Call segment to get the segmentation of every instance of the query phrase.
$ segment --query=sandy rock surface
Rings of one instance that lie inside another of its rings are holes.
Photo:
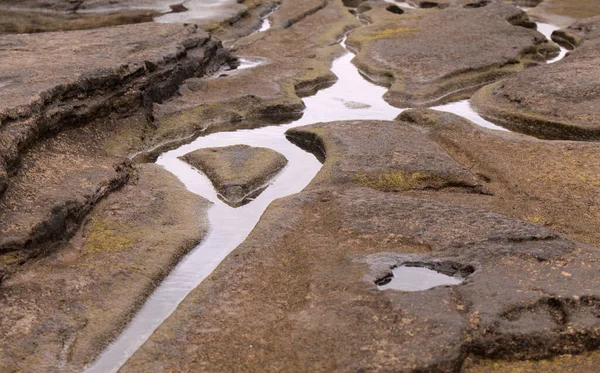
[[[593,0],[546,0],[538,2],[540,3],[528,12],[535,20],[541,20],[562,27],[566,27],[578,20],[600,15],[600,2]]]
[[[208,235],[210,202],[188,191],[176,177],[154,163],[157,156],[199,136],[289,122],[302,116],[303,98],[333,84],[338,78],[330,70],[332,61],[346,52],[339,43],[348,34],[347,45],[359,55],[353,61],[367,79],[389,87],[384,99],[398,107],[426,107],[468,98],[483,117],[523,134],[488,130],[455,115],[422,108],[403,111],[394,121],[355,120],[307,125],[287,130],[287,139],[323,161],[322,169],[303,192],[273,201],[251,233],[179,306],[122,368],[121,372],[178,372],[285,371],[594,372],[598,364],[599,331],[600,161],[597,72],[600,29],[595,2],[582,0],[454,0],[393,2],[377,0],[224,0],[213,14],[202,1],[175,2],[158,0],[9,1],[0,0],[0,268],[0,372],[79,372],[117,337],[146,299],[180,259]],[[249,201],[286,163],[285,157],[264,148],[236,147],[202,149],[182,158],[209,176],[222,195],[233,205]],[[381,289],[397,266],[434,270],[463,283],[414,292]],[[535,19],[561,25],[549,41],[533,28]],[[359,100],[342,102],[354,111],[395,109],[364,104]],[[563,61],[545,64],[559,51],[555,42],[572,49]],[[510,4],[533,8],[526,12]]]

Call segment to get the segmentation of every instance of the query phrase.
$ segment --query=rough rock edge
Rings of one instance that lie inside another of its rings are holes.
[[[492,91],[503,83],[501,81],[482,88],[472,98],[473,106],[480,115],[480,116],[488,121],[499,125],[512,131],[529,135],[543,139],[554,140],[595,141],[600,140],[600,131],[592,128],[585,128],[574,126],[565,121],[551,119],[542,117],[533,112],[529,113],[517,110],[510,110],[511,108],[504,105],[488,105],[488,100],[494,98]]]
[[[120,189],[137,175],[130,161],[126,160],[115,165],[115,177],[105,181],[91,194],[87,196],[81,203],[74,199],[64,201],[59,204],[52,206],[46,219],[41,221],[33,227],[25,242],[21,237],[0,236],[0,255],[19,250],[26,250],[25,256],[20,261],[21,265],[30,258],[52,250],[56,241],[68,239],[76,233],[81,223],[94,207],[99,202],[112,193]],[[5,280],[13,271],[9,268],[5,268]]]
[[[431,107],[469,98],[482,87],[511,75],[539,61],[539,55],[549,59],[558,55],[558,47],[554,48],[545,39],[535,42],[532,46],[521,51],[515,60],[492,65],[479,69],[468,69],[458,70],[438,78],[430,83],[437,82],[439,86],[435,93],[425,91],[415,94],[389,90],[384,94],[384,99],[395,107]],[[383,69],[376,68],[360,61],[357,57],[353,61],[363,76],[374,83],[388,88],[392,87],[395,80],[393,72]],[[535,23],[531,22],[524,10],[505,17],[506,21],[516,27],[522,27],[532,29],[536,28]],[[350,47],[354,48],[357,56],[362,53],[360,45],[354,45],[350,39]],[[470,74],[465,81],[464,74]]]
[[[187,78],[213,73],[232,58],[222,47],[221,43],[203,35],[189,38],[152,61],[142,61],[138,64],[125,64],[113,69],[94,70],[84,74],[71,83],[59,85],[42,93],[29,104],[0,111],[0,137],[6,150],[0,159],[0,193],[8,187],[8,175],[16,171],[20,155],[38,141],[61,131],[66,128],[80,125],[89,120],[105,117],[115,109],[127,111],[141,107],[146,111],[149,122],[153,119],[151,114],[153,103],[160,102],[176,93],[178,86]],[[102,92],[113,89],[107,95]],[[73,100],[84,96],[83,100]]]

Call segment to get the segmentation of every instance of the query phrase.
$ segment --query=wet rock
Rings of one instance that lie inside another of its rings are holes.
[[[185,7],[186,6],[182,3],[178,4],[174,4],[170,5],[169,6],[172,12],[177,13],[188,11],[189,9]]]
[[[166,138],[173,138],[189,136],[194,134],[241,128],[251,128],[298,119],[304,107],[301,97],[314,94],[317,90],[331,85],[338,78],[330,72],[331,60],[345,52],[337,43],[348,28],[359,26],[360,22],[339,2],[328,2],[326,7],[286,28],[275,27],[269,31],[248,36],[233,43],[232,50],[242,61],[260,56],[258,65],[250,68],[228,71],[226,77],[206,80],[202,90],[195,90],[196,82],[185,82],[179,95],[159,105],[155,105],[153,115],[157,122],[158,129],[150,141],[155,144],[164,142]],[[294,13],[306,8],[303,2],[286,2],[287,11]],[[272,17],[282,12],[280,7]]]
[[[594,39],[585,42],[565,58],[557,63],[535,67],[522,72],[497,83],[484,87],[473,96],[472,104],[477,111],[489,120],[512,130],[543,138],[594,141],[600,139],[600,92],[597,79],[600,63],[600,39]]]
[[[253,147],[245,145],[237,145],[221,148],[211,148],[201,149],[187,154],[181,158],[207,175],[216,189],[223,197],[224,201],[235,207],[248,203],[248,198],[255,198],[265,189],[265,185],[287,164],[287,159],[282,155],[270,149]]]
[[[373,21],[372,25],[358,29],[349,36],[348,44],[359,51],[354,62],[370,80],[390,88],[384,98],[391,104],[398,107],[431,106],[467,97],[483,85],[521,70],[559,52],[555,43],[550,43],[538,32],[518,26],[528,23],[526,14],[515,7],[496,3],[481,7],[469,8],[452,6],[442,11],[414,10],[405,9],[405,14],[397,16],[378,6],[361,15]]]
[[[538,359],[567,352],[582,352],[597,344],[600,322],[596,317],[599,279],[592,263],[600,258],[597,250],[566,237],[555,230],[514,217],[520,212],[507,207],[505,200],[518,199],[509,193],[499,196],[458,193],[448,188],[433,191],[411,189],[388,193],[352,182],[347,176],[351,172],[371,171],[390,163],[390,149],[402,149],[395,159],[399,165],[455,170],[463,167],[479,171],[484,165],[468,163],[471,153],[483,158],[485,146],[498,154],[506,135],[511,146],[550,151],[547,142],[514,134],[497,134],[460,119],[428,112],[408,114],[401,122],[336,122],[291,130],[289,134],[303,139],[304,146],[325,150],[326,162],[316,179],[302,193],[273,202],[251,235],[193,292],[123,367],[122,372],[184,370],[193,364],[216,372],[233,370],[241,366],[269,371],[404,370],[457,371],[467,356],[494,358]],[[396,266],[409,262],[450,262],[474,268],[463,284],[417,292],[377,291],[374,282]],[[516,171],[514,190],[531,191],[519,181],[540,164],[521,161],[513,165]],[[499,171],[505,178],[490,186],[501,192],[504,185],[511,185],[511,174]],[[426,149],[421,160],[410,158],[420,146]],[[559,192],[550,182],[544,196]],[[463,147],[453,146],[463,137]],[[376,143],[383,150],[375,153]],[[507,213],[498,213],[502,205]]]
[[[0,286],[0,372],[50,372],[59,366],[68,371],[82,371],[123,328],[158,283],[164,278],[179,259],[199,242],[208,230],[206,212],[210,205],[208,201],[187,191],[174,176],[155,165],[143,165],[136,168],[137,180],[99,202],[72,239],[61,244],[59,249],[22,266],[19,271],[3,281]]]

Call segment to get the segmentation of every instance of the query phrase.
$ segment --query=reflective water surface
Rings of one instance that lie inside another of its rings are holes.
[[[313,155],[302,150],[289,142],[284,134],[287,129],[303,125],[330,121],[367,119],[376,120],[392,120],[403,110],[391,106],[381,98],[388,89],[373,84],[363,78],[351,61],[354,55],[348,52],[333,62],[332,71],[339,78],[335,84],[303,100],[306,106],[302,118],[289,124],[213,134],[198,138],[190,143],[162,154],[156,162],[178,177],[190,191],[206,198],[215,204],[207,211],[211,229],[204,241],[190,252],[157,288],[116,341],[112,343],[86,372],[91,373],[115,373],[139,347],[147,340],[154,331],[177,307],[180,302],[211,273],[228,254],[244,241],[256,224],[265,210],[273,200],[299,192],[307,186],[322,166]],[[243,144],[268,148],[281,153],[288,159],[288,164],[274,179],[269,187],[251,203],[241,207],[233,208],[222,202],[207,177],[177,158],[200,148],[225,146]],[[460,284],[462,279],[445,275],[427,268],[397,267],[391,282],[378,288],[411,291],[424,290],[435,286]],[[454,113],[490,129],[505,130],[486,121],[471,109],[467,99],[433,108]],[[251,68],[265,62],[264,59],[248,57],[243,59],[240,68]],[[215,7],[222,1],[214,1]],[[345,39],[341,43],[345,48]]]
[[[392,270],[393,276],[387,284],[378,286],[378,290],[385,290],[389,289],[403,291],[424,291],[439,286],[445,286],[458,285],[462,283],[464,279],[447,275],[428,268],[420,267],[399,266]]]

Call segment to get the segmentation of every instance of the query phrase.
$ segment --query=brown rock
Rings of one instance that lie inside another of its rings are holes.
[[[473,96],[472,103],[475,109],[484,117],[493,122],[515,131],[521,132],[543,138],[594,141],[600,140],[600,88],[597,77],[600,72],[600,39],[594,39],[585,42],[577,49],[558,62],[529,69],[497,83],[484,87]]]
[[[206,212],[210,204],[202,198],[187,191],[175,177],[156,165],[144,165],[137,168],[137,181],[112,194],[98,204],[74,237],[51,254],[26,263],[18,273],[3,281],[0,289],[0,372],[48,372],[60,368],[69,371],[81,371],[86,364],[92,361],[113,338],[117,336],[154,288],[169,272],[179,259],[197,244],[208,231]]]
[[[578,20],[594,16],[600,15],[600,3],[595,0],[571,0],[567,1],[561,0],[545,0],[528,12],[534,19],[538,19],[562,27],[566,27]]]
[[[265,189],[265,185],[287,164],[287,159],[282,155],[270,149],[252,147],[245,145],[237,145],[226,147],[201,149],[187,154],[181,158],[207,175],[225,202],[235,207],[248,203],[250,198],[255,198]]]
[[[357,19],[338,1],[330,1],[325,8],[300,20],[287,28],[275,27],[267,32],[255,34],[233,42],[232,52],[243,58],[258,59],[259,65],[250,69],[226,71],[218,78],[205,80],[199,90],[195,79],[185,82],[179,91],[179,95],[155,107],[153,114],[158,123],[158,129],[151,140],[155,144],[163,142],[167,139],[239,128],[251,128],[274,123],[278,124],[298,118],[305,107],[300,97],[312,94],[317,90],[332,84],[337,78],[330,70],[332,60],[344,52],[337,42],[348,28],[360,25]],[[306,11],[306,3],[287,1],[286,12],[293,13]],[[282,10],[278,9],[273,18]]]
[[[433,106],[463,98],[467,98],[481,86],[521,70],[557,53],[559,47],[549,42],[537,31],[514,25],[530,25],[524,12],[512,6],[494,3],[485,6],[473,8],[451,7],[442,11],[432,10],[407,10],[401,15],[394,14],[381,7],[376,7],[361,15],[374,23],[369,26],[360,28],[350,35],[348,44],[359,51],[354,63],[372,80],[390,88],[384,98],[391,104],[398,107]]]
[[[458,170],[467,165],[476,172],[486,165],[466,162],[471,155],[482,157],[492,149],[494,156],[506,150],[504,142],[524,150],[513,157],[534,153],[531,149],[551,150],[546,142],[513,134],[496,134],[453,116],[433,113],[411,113],[405,115],[412,122],[339,122],[294,129],[289,135],[302,137],[315,148],[325,148],[326,160],[323,169],[307,189],[297,195],[278,200],[269,207],[248,239],[205,280],[122,368],[123,372],[174,370],[179,371],[321,371],[404,370],[457,371],[467,355],[521,359],[537,359],[567,352],[581,352],[597,344],[599,321],[594,317],[599,280],[594,267],[587,264],[600,259],[596,249],[564,237],[555,230],[516,218],[508,205],[521,196],[468,194],[449,188],[434,191],[408,189],[391,193],[347,179],[348,173],[366,173],[390,163],[389,149],[403,149],[390,169],[406,168],[419,169]],[[464,284],[452,287],[438,287],[421,292],[379,291],[374,283],[396,266],[408,262],[417,264],[454,263],[459,268],[474,267]],[[511,186],[521,194],[531,191],[520,183],[540,166],[526,158],[513,165],[515,176],[499,168],[489,186],[495,192]],[[551,211],[550,197],[559,192],[551,182],[538,196]],[[598,153],[600,149],[579,144],[563,144]],[[375,143],[383,147],[379,155],[373,151]],[[579,162],[588,158],[589,154],[577,156]],[[578,187],[596,189],[578,181]],[[464,138],[460,148],[452,144]],[[420,159],[421,146],[428,150]],[[493,211],[506,209],[505,215]]]

